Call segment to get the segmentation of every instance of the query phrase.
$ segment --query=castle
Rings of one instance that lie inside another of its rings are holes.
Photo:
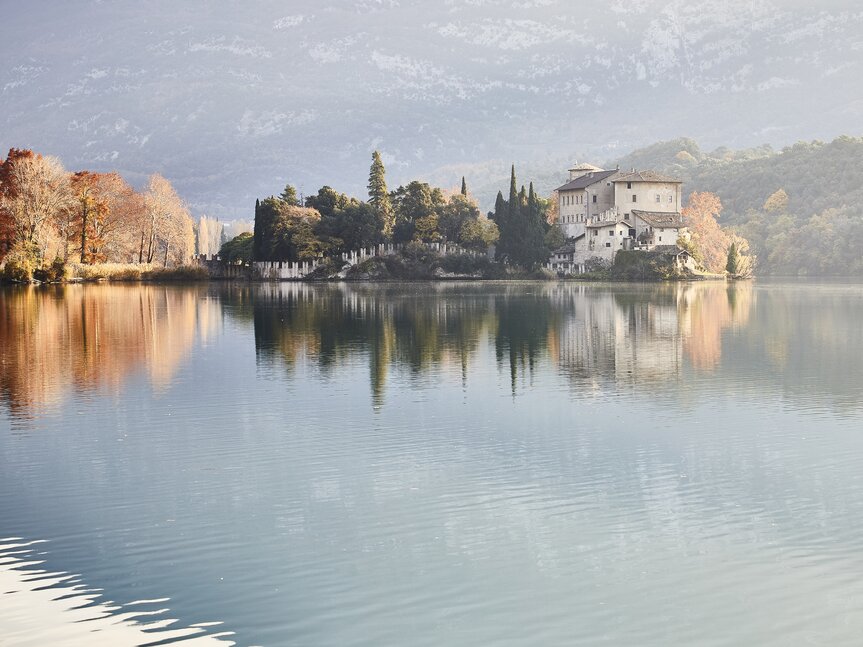
[[[569,169],[569,182],[556,189],[559,211],[557,221],[567,240],[565,245],[552,253],[547,267],[560,274],[575,274],[585,272],[585,266],[594,258],[610,264],[619,250],[661,251],[674,252],[681,266],[695,266],[687,251],[677,248],[677,240],[689,235],[680,213],[682,198],[682,182],[652,171],[638,171],[604,170],[589,164],[581,164]]]

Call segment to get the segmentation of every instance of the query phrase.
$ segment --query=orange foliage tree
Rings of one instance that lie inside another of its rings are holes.
[[[706,192],[694,192],[690,197],[687,206],[681,211],[690,234],[692,243],[703,265],[710,271],[720,273],[724,271],[727,258],[727,252],[731,242],[727,233],[723,231],[717,221],[723,208],[720,199],[716,194]]]

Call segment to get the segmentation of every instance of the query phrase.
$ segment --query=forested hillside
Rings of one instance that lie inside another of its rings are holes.
[[[758,274],[829,276],[834,275],[863,275],[863,138],[841,137],[829,143],[817,142],[801,143],[776,151],[768,146],[738,151],[721,148],[705,154],[691,139],[679,139],[660,143],[636,151],[614,162],[622,168],[650,168],[679,177],[685,182],[684,191],[687,196],[696,191],[708,191],[719,195],[724,206],[719,223],[732,226],[749,241],[758,257]]]

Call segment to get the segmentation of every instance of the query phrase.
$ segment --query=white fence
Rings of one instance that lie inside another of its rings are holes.
[[[312,260],[295,262],[281,261],[259,261],[252,264],[256,275],[265,280],[279,281],[284,280],[300,280],[311,274],[323,263],[328,259],[324,257]],[[332,258],[342,263],[342,272],[373,257],[395,255],[404,248],[406,244],[380,244],[344,253]],[[424,247],[443,256],[467,255],[474,257],[484,257],[487,253],[467,249],[452,243],[421,243]],[[208,265],[220,261],[218,256],[207,257],[202,255],[197,257],[199,263]]]

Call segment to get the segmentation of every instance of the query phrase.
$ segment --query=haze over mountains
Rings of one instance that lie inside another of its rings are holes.
[[[416,177],[453,187],[463,173],[477,189],[506,177],[510,162],[519,164],[521,178],[562,173],[571,161],[610,161],[642,145],[683,135],[696,139],[705,151],[721,145],[739,148],[860,133],[863,114],[863,12],[854,1],[689,1],[613,0],[603,3],[574,3],[563,0],[448,0],[432,3],[416,0],[290,1],[193,0],[26,2],[1,1],[0,50],[4,64],[0,72],[0,148],[25,147],[60,156],[69,169],[116,170],[138,182],[155,170],[170,178],[194,211],[224,218],[248,217],[256,197],[278,192],[288,180],[309,194],[325,183],[364,196],[371,150],[382,150],[391,186]]]

